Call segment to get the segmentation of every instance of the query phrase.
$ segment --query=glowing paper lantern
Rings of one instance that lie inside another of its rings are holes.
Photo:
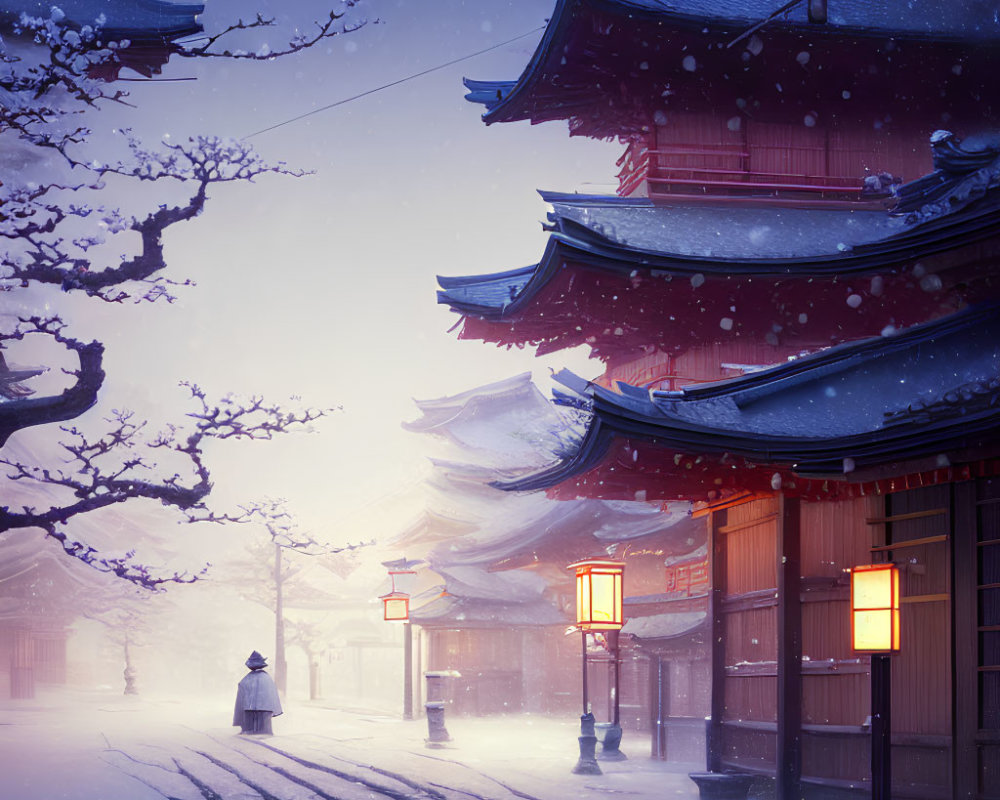
[[[576,570],[577,626],[583,630],[619,630],[623,625],[622,604],[624,563],[606,559],[589,559],[569,565],[568,568]]]
[[[893,564],[860,565],[851,569],[851,629],[852,649],[859,652],[878,653],[890,653],[900,650],[899,571]]]
[[[409,615],[409,594],[402,592],[392,592],[379,597],[384,607],[384,620],[392,622],[404,622],[408,621]]]
[[[406,591],[402,591],[397,588],[397,583],[404,588],[410,588],[416,572],[406,569],[390,569],[388,573],[392,583],[392,588],[391,592],[379,598],[383,603],[385,621],[396,622],[408,622],[410,593]]]

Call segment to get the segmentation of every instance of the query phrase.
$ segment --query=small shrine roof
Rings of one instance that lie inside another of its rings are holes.
[[[175,38],[201,32],[202,27],[196,18],[204,12],[204,2],[170,2],[166,0],[57,0],[24,0],[20,2],[0,0],[0,19],[8,21],[18,18],[22,12],[32,16],[47,18],[54,6],[58,6],[68,20],[76,26],[93,25],[98,18],[103,16],[104,22],[102,29],[108,37],[124,36],[136,41],[150,39]]]
[[[525,602],[507,602],[467,598],[445,593],[418,608],[410,611],[410,622],[426,627],[459,627],[463,629],[482,628],[500,628],[566,625],[572,623],[567,614],[562,614],[550,603],[540,598]]]
[[[927,458],[942,467],[971,454],[993,454],[1000,442],[1000,307],[994,304],[970,309],[896,334],[843,345],[738,378],[666,392],[652,391],[619,384],[620,394],[588,383],[564,371],[558,379],[591,401],[593,417],[586,437],[577,453],[539,473],[500,485],[506,489],[549,488],[600,465],[615,437],[648,443],[656,450],[672,454],[679,478],[690,468],[684,455],[694,455],[711,462],[713,474],[739,477],[738,466],[777,466],[798,475],[852,479],[852,472]],[[641,472],[643,460],[635,450],[630,468]]]
[[[460,624],[462,628],[519,625],[555,625],[568,623],[568,618],[557,610],[543,595],[549,585],[542,577],[528,572],[515,570],[491,574],[477,567],[450,567],[434,569],[445,579],[444,591],[424,605],[411,610],[410,620],[421,625]]]
[[[32,367],[8,365],[2,351],[0,351],[0,403],[14,401],[34,394],[34,390],[24,385],[23,381],[36,377],[48,371],[47,367]]]
[[[674,612],[636,617],[630,616],[626,621],[622,629],[623,634],[631,635],[639,639],[668,639],[688,635],[706,628],[707,613],[703,611],[688,611],[684,612]]]

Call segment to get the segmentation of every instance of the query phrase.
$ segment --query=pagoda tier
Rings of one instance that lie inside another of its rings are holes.
[[[563,373],[559,379],[592,402],[593,419],[578,452],[541,472],[497,485],[509,491],[555,487],[557,496],[625,497],[711,499],[736,490],[768,491],[780,488],[790,492],[851,495],[860,483],[871,482],[883,475],[927,474],[928,482],[953,479],[951,465],[993,459],[1000,451],[1000,305],[973,308],[895,335],[841,346],[734,380],[685,388],[676,392],[652,392],[622,385],[620,395]]]
[[[855,121],[903,131],[915,118],[939,127],[945,122],[994,120],[1000,112],[1000,93],[993,76],[1000,47],[1000,24],[990,8],[980,3],[942,3],[937,0],[915,0],[905,3],[872,3],[865,0],[831,1],[826,23],[809,22],[805,1],[776,16],[779,3],[761,0],[722,3],[712,0],[557,0],[540,44],[517,81],[466,81],[469,100],[486,105],[485,122],[568,120],[571,134],[602,138],[648,134],[657,117],[703,109],[731,109],[734,115],[802,123],[806,115],[833,123]]]
[[[410,621],[426,627],[440,626],[453,627],[458,625],[463,629],[509,627],[566,625],[571,621],[568,612],[558,609],[546,596],[549,584],[540,576],[524,572],[491,573],[475,567],[457,567],[448,569],[436,568],[446,582],[441,593],[410,613]]]
[[[705,542],[705,524],[691,518],[690,503],[675,503],[664,509],[659,503],[626,503],[588,498],[563,502],[550,501],[541,515],[506,517],[495,524],[442,543],[431,552],[427,559],[434,565],[453,566],[480,566],[494,571],[536,567],[540,564],[552,563],[561,564],[590,556],[618,543],[631,543],[651,537],[666,555],[687,554]]]
[[[453,580],[457,571],[476,576],[476,570],[517,574],[525,571],[544,578],[555,591],[572,592],[572,579],[565,569],[567,563],[615,548],[630,562],[630,591],[639,595],[662,592],[664,559],[684,560],[704,549],[706,531],[703,522],[692,517],[690,503],[621,502],[587,498],[564,502],[553,500],[541,492],[510,494],[489,484],[531,474],[578,445],[585,427],[568,421],[565,411],[544,400],[525,374],[452,396],[417,403],[424,416],[405,427],[442,437],[478,463],[435,460],[428,485],[437,492],[429,510],[393,543],[413,552],[415,545],[432,570]],[[529,440],[533,448],[519,468],[513,470],[506,438]],[[469,594],[451,580],[446,589],[453,598]],[[491,442],[505,453],[491,456],[486,446]],[[485,438],[478,433],[493,427],[499,432]],[[572,410],[571,419],[583,416],[580,410]],[[645,573],[635,565],[647,562]]]
[[[899,211],[657,205],[645,199],[541,193],[553,209],[549,216],[552,234],[539,264],[496,274],[439,279],[438,300],[463,316],[460,338],[474,338],[506,345],[536,345],[540,354],[586,344],[604,361],[623,361],[657,351],[674,354],[715,343],[756,342],[776,347],[770,364],[802,350],[877,334],[945,315],[971,302],[997,298],[995,263],[1000,245],[1000,164],[995,147],[950,147],[970,160],[977,152],[984,161],[969,169],[955,156],[932,174],[900,188]]]
[[[551,460],[554,443],[550,432],[559,426],[565,414],[551,405],[531,380],[531,373],[528,372],[448,397],[415,401],[422,417],[410,422],[404,422],[401,427],[413,433],[428,433],[449,441],[482,465],[489,464],[498,468],[524,469]]]

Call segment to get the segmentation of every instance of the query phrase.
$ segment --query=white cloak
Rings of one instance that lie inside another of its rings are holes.
[[[281,714],[282,710],[278,693],[274,682],[270,675],[262,670],[253,670],[243,677],[239,683],[235,705],[233,725],[243,726],[243,711],[270,711],[274,717]]]

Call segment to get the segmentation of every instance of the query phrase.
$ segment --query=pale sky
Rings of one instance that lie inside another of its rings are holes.
[[[317,433],[246,446],[226,444],[210,454],[219,506],[266,496],[286,498],[307,528],[336,540],[355,541],[394,534],[420,508],[414,492],[426,468],[427,438],[402,431],[399,422],[418,416],[412,401],[452,394],[530,370],[545,393],[549,368],[568,366],[591,377],[602,369],[580,352],[535,359],[529,351],[506,351],[478,341],[461,342],[448,330],[458,318],[436,302],[436,274],[459,275],[508,270],[538,261],[547,238],[540,225],[547,211],[535,189],[613,191],[616,159],[623,146],[569,137],[565,123],[483,125],[480,106],[466,102],[461,78],[510,79],[518,77],[542,34],[539,30],[519,42],[252,138],[263,157],[317,173],[300,179],[274,177],[214,188],[205,215],[167,232],[168,277],[196,279],[197,287],[179,289],[175,305],[108,306],[83,298],[71,300],[73,334],[105,340],[107,379],[100,404],[81,421],[96,420],[110,408],[131,407],[151,416],[155,427],[187,410],[178,380],[193,380],[214,395],[232,391],[282,398],[297,394],[310,406],[343,405],[344,411],[317,425]],[[383,20],[300,55],[267,64],[173,59],[161,77],[197,77],[195,81],[126,84],[137,109],[112,108],[89,119],[97,139],[129,126],[148,139],[205,133],[241,137],[293,117],[507,40],[543,25],[552,0],[396,2],[369,0],[352,13]],[[309,26],[328,7],[319,1],[251,4],[227,0],[209,0],[203,23],[210,30],[252,8]],[[287,36],[269,33],[265,38],[274,50]],[[383,497],[406,499],[391,509]],[[32,434],[52,437],[52,427]]]

